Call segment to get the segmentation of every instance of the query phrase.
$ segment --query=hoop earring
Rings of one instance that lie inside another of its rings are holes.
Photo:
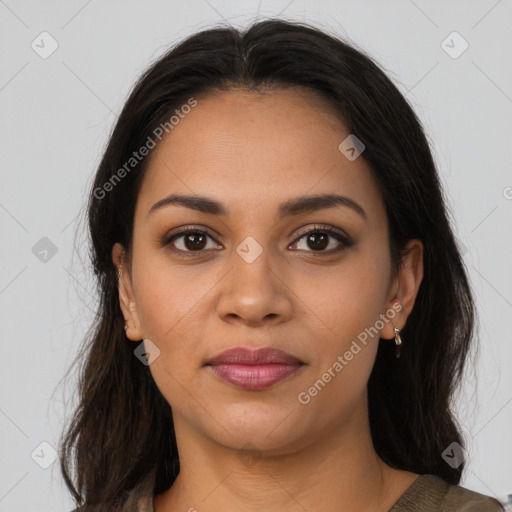
[[[402,342],[400,335],[400,330],[396,327],[394,327],[395,335],[395,357],[398,358],[400,357],[401,346]]]

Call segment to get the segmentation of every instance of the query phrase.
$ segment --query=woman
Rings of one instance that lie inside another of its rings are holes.
[[[452,394],[460,382],[473,336],[475,313],[470,287],[448,217],[435,165],[423,129],[409,104],[372,59],[347,43],[306,24],[269,20],[255,24],[242,34],[233,28],[216,28],[193,35],[155,62],[136,84],[118,120],[95,177],[88,208],[93,262],[101,293],[98,317],[84,352],[80,403],[61,446],[60,459],[65,480],[81,510],[170,511],[330,511],[503,510],[496,500],[459,486],[464,466],[464,442],[450,406]]]

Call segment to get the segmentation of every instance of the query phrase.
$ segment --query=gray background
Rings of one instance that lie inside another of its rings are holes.
[[[512,490],[512,380],[511,363],[512,275],[510,271],[512,200],[511,144],[512,136],[512,2],[504,0],[460,1],[308,1],[294,0],[253,1],[189,0],[185,2],[143,1],[45,1],[0,0],[1,65],[0,78],[0,173],[0,223],[1,227],[0,304],[2,342],[0,402],[0,511],[69,511],[73,504],[62,481],[58,461],[52,461],[52,447],[56,450],[63,423],[72,411],[74,378],[58,387],[73,358],[92,317],[95,304],[93,281],[87,267],[87,252],[82,231],[84,198],[111,128],[133,82],[151,61],[181,38],[224,19],[240,27],[257,17],[279,16],[287,19],[308,21],[353,40],[378,60],[414,106],[429,134],[476,297],[481,323],[481,348],[478,366],[469,373],[456,405],[468,442],[467,468],[462,485],[504,499]],[[39,52],[51,50],[51,39],[39,35],[46,30],[59,45],[55,52],[44,59],[30,45],[39,45]],[[458,57],[464,41],[451,33],[456,30],[470,46]]]

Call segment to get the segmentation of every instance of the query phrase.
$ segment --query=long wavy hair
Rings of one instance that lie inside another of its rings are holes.
[[[389,247],[394,275],[399,270],[407,241],[416,237],[424,244],[424,275],[413,309],[401,334],[404,341],[401,358],[394,358],[393,343],[380,343],[368,384],[369,418],[375,451],[389,466],[422,474],[435,474],[452,484],[459,484],[464,466],[453,467],[444,461],[441,453],[454,441],[465,447],[460,427],[452,410],[454,394],[461,382],[474,337],[476,312],[466,270],[457,245],[442,188],[426,134],[411,105],[376,62],[355,44],[306,23],[267,18],[243,30],[221,25],[191,35],[154,61],[135,83],[111,133],[91,187],[86,209],[92,263],[99,296],[97,313],[74,363],[79,365],[79,401],[59,443],[60,466],[68,489],[79,505],[109,504],[112,508],[123,503],[132,488],[148,480],[155,496],[171,487],[180,469],[171,408],[157,387],[147,366],[140,363],[123,331],[124,320],[119,303],[117,270],[112,260],[112,245],[119,241],[130,253],[136,200],[150,156],[142,157],[130,172],[113,181],[134,152],[155,138],[155,128],[167,122],[174,111],[191,100],[213,92],[240,89],[262,91],[278,88],[306,88],[321,94],[336,110],[345,127],[365,144],[364,158],[382,194],[389,222]]]

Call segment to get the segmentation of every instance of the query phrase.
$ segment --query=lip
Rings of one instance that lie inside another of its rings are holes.
[[[302,364],[302,361],[290,354],[281,350],[270,347],[265,347],[257,349],[252,349],[244,347],[236,347],[222,352],[217,356],[207,362],[208,365],[229,364],[251,365],[270,364],[284,364],[293,365]]]
[[[268,347],[255,350],[242,347],[237,347],[223,352],[211,360],[206,364],[217,376],[238,387],[249,390],[262,390],[288,378],[300,370],[304,363],[294,356],[281,350]]]

